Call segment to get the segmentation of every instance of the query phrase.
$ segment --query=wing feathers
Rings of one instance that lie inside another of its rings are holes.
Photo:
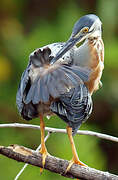
[[[51,52],[52,51],[48,48],[44,48],[43,50],[39,49],[34,52],[35,53],[30,56],[30,62],[28,66],[23,74],[21,78],[21,82],[17,93],[16,102],[20,113],[23,112],[25,117],[27,113],[28,115],[29,113],[29,117],[33,116],[34,117],[33,113],[37,115],[36,106],[33,105],[36,105],[40,103],[48,103],[50,100],[50,98],[53,99],[61,98],[64,94],[65,98],[67,92],[69,97],[69,91],[70,93],[73,88],[80,86],[84,84],[84,82],[88,80],[90,75],[90,71],[87,69],[83,68],[73,65],[61,64],[60,61],[51,65],[50,64],[52,57],[50,56]],[[67,112],[62,105],[61,107],[59,102],[58,107],[54,107],[52,108],[58,108],[58,113],[63,115],[67,114]],[[78,106],[76,99],[76,93],[71,99],[71,104],[75,107],[75,111]],[[71,119],[72,115],[68,113],[68,118]],[[81,92],[80,100],[83,98]],[[74,103],[72,100],[74,96]],[[69,111],[71,107],[68,106]],[[27,110],[30,108],[31,112]],[[81,91],[81,88],[78,90]],[[71,94],[70,94],[71,97],[73,95]],[[53,111],[57,111],[57,109],[56,110]],[[77,99],[78,101],[78,96]]]
[[[51,110],[56,114],[62,119],[69,124],[70,128],[71,126],[73,130],[73,135],[74,135],[84,120],[85,121],[90,116],[92,109],[92,100],[90,95],[85,85],[83,84],[82,84],[70,90],[70,92],[68,92],[61,96],[59,100],[51,104]]]

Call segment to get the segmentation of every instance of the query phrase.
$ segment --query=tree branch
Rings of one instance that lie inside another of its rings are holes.
[[[96,137],[107,140],[115,142],[118,142],[118,138],[113,136],[104,134],[91,131],[82,130],[78,130],[77,133],[77,134],[84,135],[96,136]],[[0,128],[11,127],[26,128],[36,129],[40,129],[40,126],[36,125],[27,124],[15,123],[10,123],[8,124],[0,124]],[[59,129],[55,128],[45,127],[45,130],[49,132],[58,133],[66,133],[66,130],[64,129]]]
[[[91,180],[105,180],[103,179],[110,180],[118,180],[118,176],[111,174],[107,172],[103,172],[92,168],[79,166],[75,164],[71,167],[70,171],[66,174],[65,173],[67,167],[69,162],[67,160],[63,160],[52,156],[48,156],[46,159],[45,169],[47,169],[53,172],[58,173],[66,177],[73,178],[77,178],[86,180],[90,179]],[[34,151],[25,147],[16,145],[11,145],[13,146],[6,147],[0,146],[0,154],[2,154],[12,159],[14,159],[18,161],[27,163],[21,170],[16,177],[16,180],[18,179],[20,175],[27,166],[27,164],[33,164],[31,165],[42,167],[41,154]],[[104,139],[116,142],[118,142],[118,138],[108,135],[90,131],[77,130],[77,134],[83,135],[87,135],[94,136]],[[28,124],[14,123],[10,123],[8,124],[0,124],[0,128],[11,127],[25,128],[38,129],[39,131],[40,127],[41,126]],[[46,137],[46,141],[50,135],[50,133],[66,133],[66,131],[65,129],[61,129],[46,127],[45,130],[48,131],[48,135]],[[39,146],[37,149],[38,149],[41,147]]]
[[[118,180],[118,176],[111,174],[107,172],[103,172],[89,167],[84,167],[79,165],[73,164],[69,171],[65,174],[65,172],[69,162],[66,160],[61,159],[51,156],[47,156],[46,160],[45,169],[49,170],[56,173],[60,174],[63,176],[71,178],[78,178],[86,180]],[[30,164],[34,166],[42,167],[42,161],[41,154],[30,149],[22,146],[16,145],[12,145],[8,147],[0,146],[0,154],[2,154],[12,159],[16,160],[20,162],[24,162]]]
[[[17,175],[14,180],[18,180],[18,179],[28,165],[28,163],[25,163],[25,164],[22,168]],[[46,142],[50,136],[50,132],[48,132],[48,133],[44,140]],[[41,146],[41,144],[40,144],[35,151],[36,152],[38,152],[40,150]]]

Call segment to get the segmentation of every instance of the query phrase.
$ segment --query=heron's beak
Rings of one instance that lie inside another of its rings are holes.
[[[60,58],[69,50],[77,43],[81,42],[81,40],[83,36],[79,35],[81,36],[76,37],[78,38],[70,37],[70,38],[62,48],[51,61],[51,64],[53,64]]]

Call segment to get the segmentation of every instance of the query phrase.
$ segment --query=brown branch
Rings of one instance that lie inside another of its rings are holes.
[[[60,174],[63,176],[71,178],[77,178],[87,180],[118,180],[118,176],[116,175],[111,174],[107,172],[100,171],[89,167],[85,167],[74,164],[72,166],[67,174],[65,174],[65,172],[69,162],[66,160],[60,159],[49,155],[46,159],[45,169],[49,170],[56,173]],[[7,156],[9,158],[16,160],[20,162],[28,163],[34,166],[42,167],[42,161],[41,154],[30,149],[22,146],[16,145],[12,145],[8,147],[0,146],[0,154]]]
[[[14,180],[18,180],[20,176],[28,165],[28,163],[25,163],[25,164],[22,168],[17,175]],[[50,136],[51,134],[49,131],[46,137],[45,136],[44,142],[46,142]],[[41,146],[41,144],[40,144],[35,151],[36,152],[38,152],[40,150]]]

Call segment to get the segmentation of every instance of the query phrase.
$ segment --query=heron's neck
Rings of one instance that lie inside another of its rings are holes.
[[[88,38],[87,38],[82,45],[77,48],[75,48],[74,53],[73,59],[75,64],[76,65],[84,67],[89,67],[92,56],[91,58],[91,50],[90,46],[94,48],[96,48],[96,47],[98,43],[101,38],[101,36],[92,36]]]
[[[82,45],[78,47],[77,46],[74,50],[73,61],[75,65],[83,67],[88,66],[87,63],[88,65],[88,60],[90,56],[89,48],[88,43],[88,39],[86,39]]]

